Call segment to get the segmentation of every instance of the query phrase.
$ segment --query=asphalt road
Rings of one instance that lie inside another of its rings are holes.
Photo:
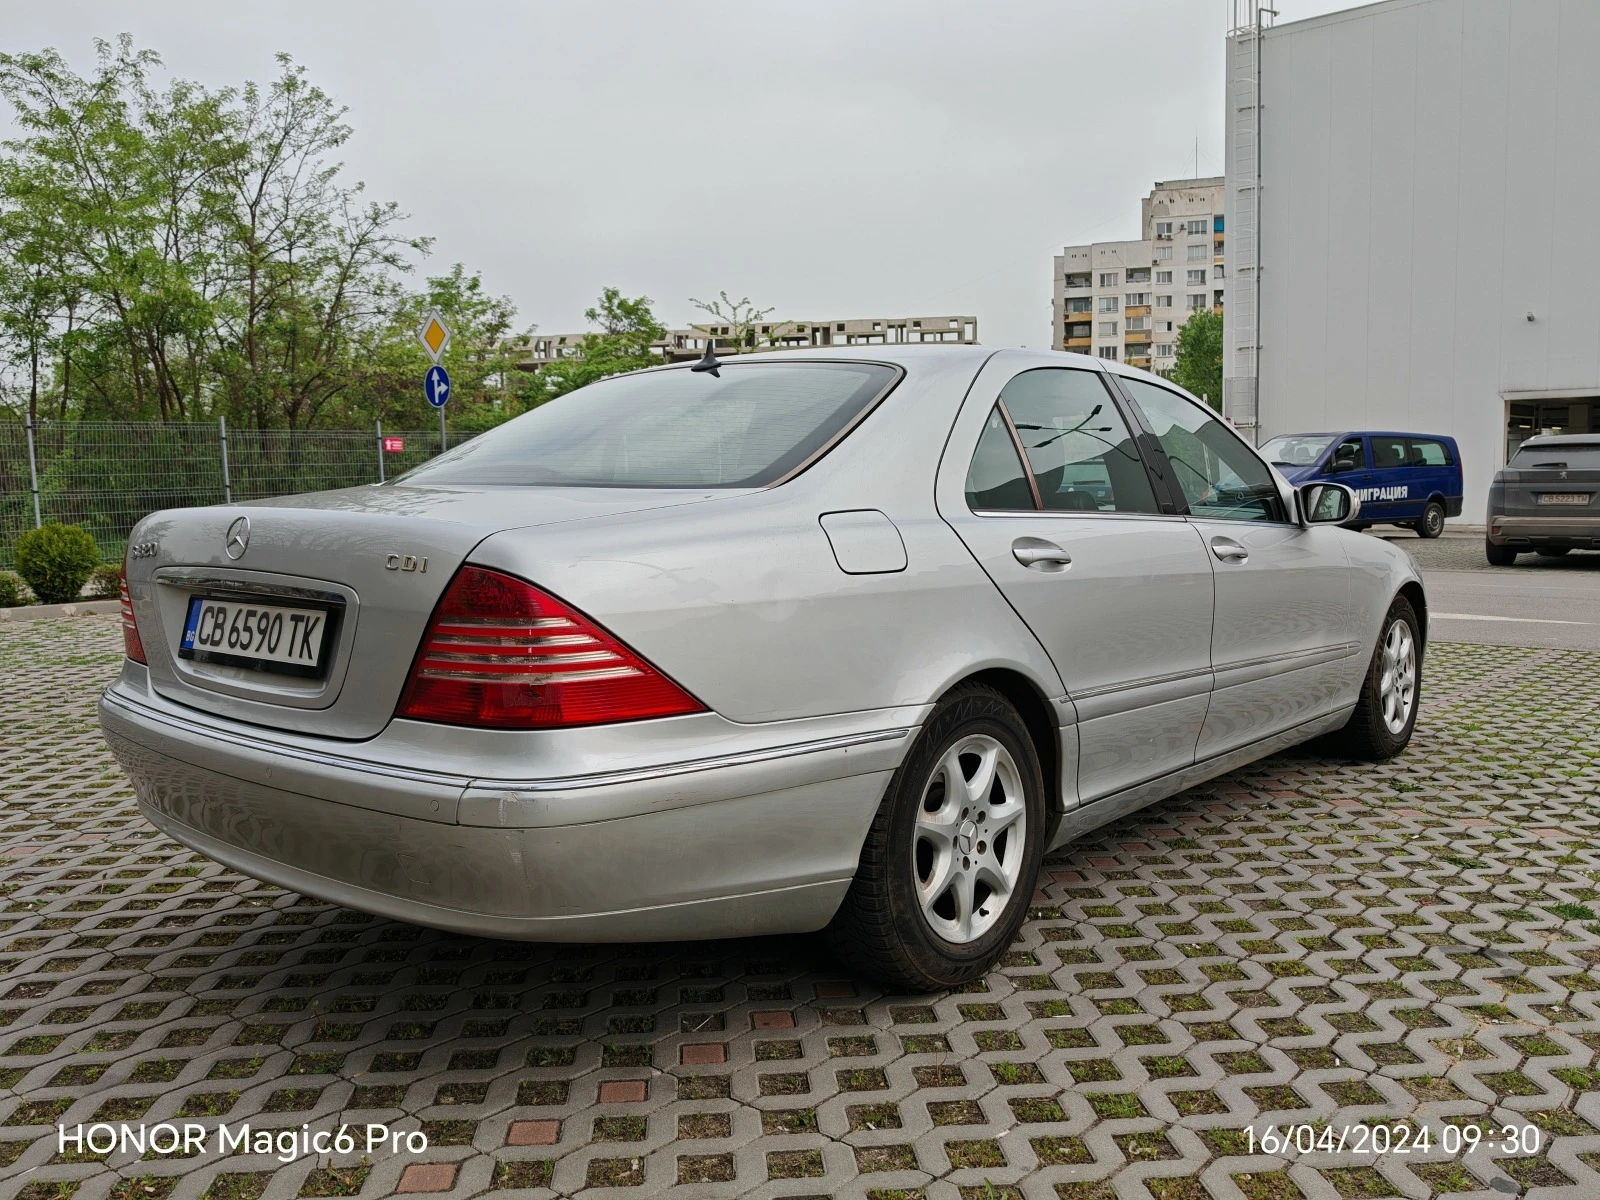
[[[1431,636],[1437,640],[1544,648],[1600,650],[1600,553],[1574,553],[1558,560],[1532,555],[1520,556],[1516,567],[1491,568],[1482,560],[1481,537],[1463,539],[1448,537],[1431,543],[1406,536],[1392,539],[1419,561],[1429,593]]]

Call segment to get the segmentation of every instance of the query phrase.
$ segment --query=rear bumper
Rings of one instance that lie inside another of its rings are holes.
[[[770,747],[699,762],[670,763],[578,778],[535,780],[456,779],[394,766],[389,777],[373,776],[367,762],[278,758],[245,726],[236,744],[218,738],[215,722],[185,721],[114,685],[100,700],[104,736],[132,779],[141,808],[152,823],[174,839],[251,876],[317,897],[404,921],[485,936],[554,941],[690,939],[815,930],[829,921],[853,876],[866,829],[915,730],[895,729],[802,743],[776,755]]]
[[[1491,515],[1486,536],[1492,545],[1557,545],[1579,547],[1600,546],[1600,514],[1586,513],[1582,515],[1562,516],[1557,515],[1515,516]]]

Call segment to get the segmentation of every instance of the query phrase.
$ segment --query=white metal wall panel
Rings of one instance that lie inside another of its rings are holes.
[[[1467,479],[1464,519],[1479,520],[1489,477],[1504,459],[1504,391],[1600,389],[1600,76],[1600,4],[1595,0],[1391,0],[1269,30],[1262,46],[1262,314],[1260,412],[1263,434],[1353,427],[1416,429],[1454,434],[1461,442]]]

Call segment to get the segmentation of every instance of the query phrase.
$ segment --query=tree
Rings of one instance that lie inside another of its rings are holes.
[[[605,377],[649,367],[662,361],[653,344],[665,337],[666,329],[653,313],[650,297],[627,298],[615,287],[605,287],[597,305],[586,310],[585,318],[600,331],[585,335],[571,356],[546,365],[523,390],[522,399],[531,407]]]
[[[747,296],[737,301],[730,300],[727,290],[719,291],[719,298],[708,302],[690,297],[690,303],[715,319],[716,324],[698,324],[693,327],[705,333],[714,345],[719,339],[737,354],[756,347],[757,341],[756,326],[775,310],[771,308],[757,308]],[[724,327],[728,329],[727,333],[717,332]],[[769,334],[768,343],[773,341]]]
[[[479,276],[459,265],[416,290],[404,284],[431,241],[409,232],[398,204],[369,199],[361,183],[345,180],[337,155],[351,135],[344,108],[309,81],[306,70],[284,55],[272,82],[214,90],[180,79],[159,90],[151,81],[160,58],[124,37],[97,45],[97,65],[79,76],[56,50],[0,54],[0,91],[19,133],[0,148],[0,361],[19,369],[32,413],[53,394],[58,414],[107,419],[201,420],[225,415],[235,427],[300,430],[320,425],[362,423],[390,413],[415,416],[425,361],[411,334],[422,310],[438,306],[455,330],[448,362],[457,383],[451,418],[502,420],[507,365],[498,349],[516,317],[509,300],[488,295]]]
[[[1223,372],[1223,315],[1213,309],[1194,309],[1178,332],[1176,356],[1171,379],[1195,395],[1204,397],[1213,408],[1221,412]]]

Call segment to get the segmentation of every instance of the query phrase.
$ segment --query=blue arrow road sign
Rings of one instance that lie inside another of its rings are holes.
[[[435,408],[442,409],[448,401],[451,385],[449,375],[443,367],[436,365],[430,367],[424,378],[424,391],[428,403]]]

